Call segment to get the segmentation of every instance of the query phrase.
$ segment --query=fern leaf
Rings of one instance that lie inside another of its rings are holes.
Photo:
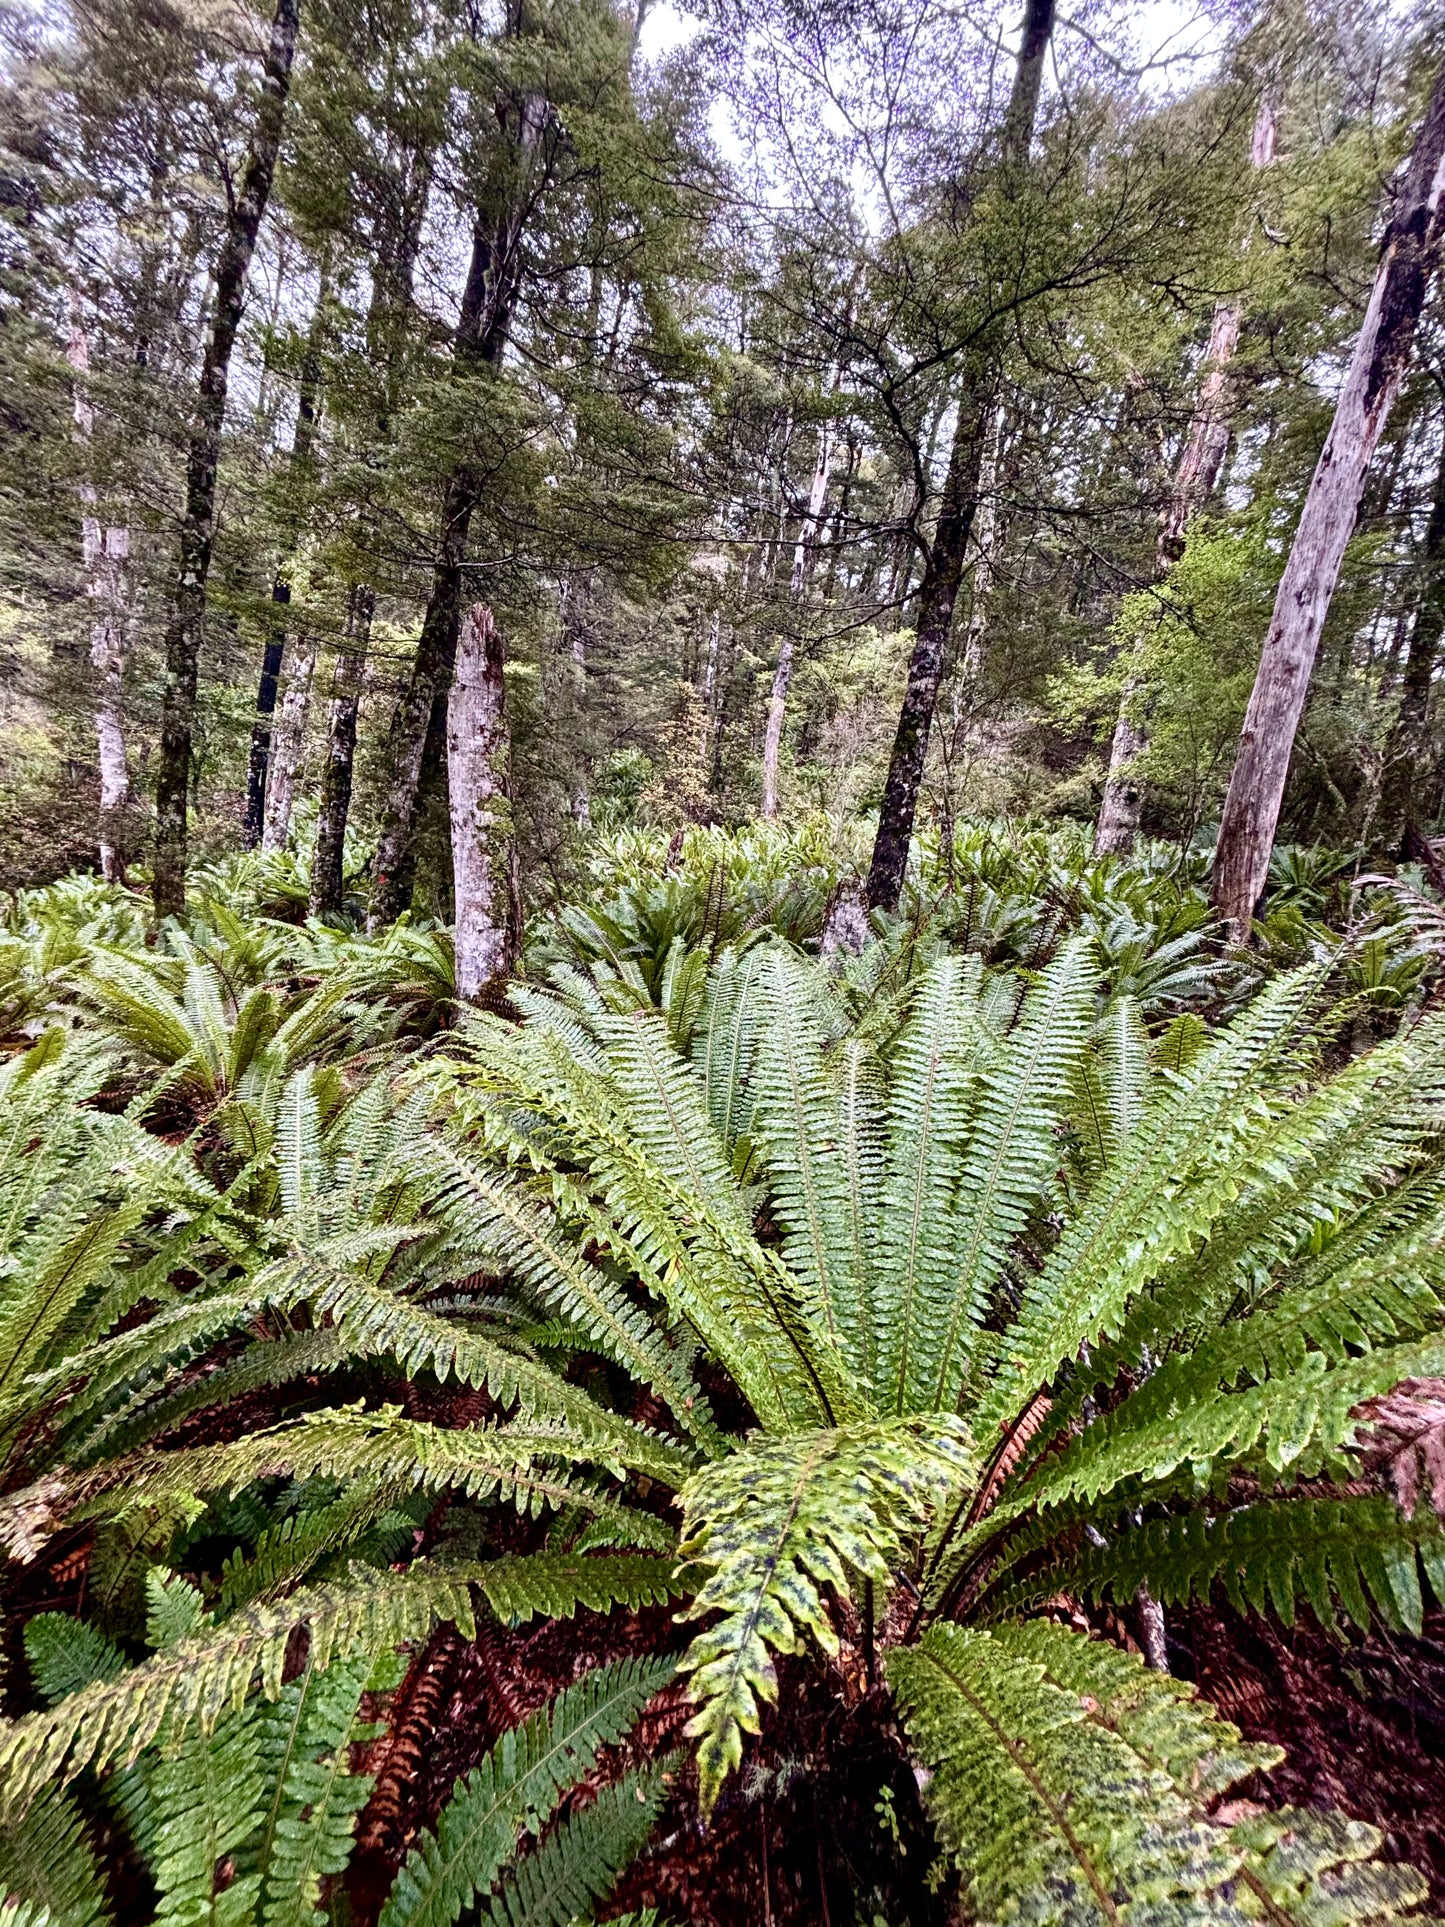
[[[592,1909],[609,1895],[619,1875],[636,1856],[652,1833],[666,1790],[666,1775],[670,1760],[628,1774],[548,1834],[536,1850],[519,1861],[506,1875],[495,1898],[479,1915],[486,1927],[567,1927],[592,1917]]]
[[[621,1603],[634,1612],[647,1605],[659,1605],[682,1595],[671,1557],[642,1554],[595,1556],[576,1554],[538,1554],[493,1560],[465,1571],[483,1593],[493,1613],[504,1625],[515,1626],[535,1617],[570,1618],[581,1608],[602,1613]]]
[[[630,1728],[642,1709],[673,1675],[672,1661],[627,1659],[588,1674],[521,1727],[509,1730],[478,1767],[454,1791],[433,1833],[427,1834],[408,1856],[381,1914],[380,1927],[448,1927],[476,1897],[486,1895],[524,1830],[538,1834],[567,1787],[587,1775],[599,1747],[616,1743]]]
[[[984,1037],[977,1009],[981,976],[979,960],[949,956],[933,965],[923,979],[893,1061],[888,1155],[879,1224],[877,1306],[879,1337],[878,1394],[883,1410],[902,1412],[920,1369],[918,1350],[926,1344],[927,1306],[943,1300],[955,1275],[947,1229],[971,1100],[982,1064]]]
[[[357,1815],[370,1793],[373,1778],[349,1772],[348,1757],[362,1694],[373,1670],[365,1657],[319,1672],[310,1667],[285,1688],[262,1718],[260,1756],[267,1799],[254,1858],[262,1874],[262,1927],[323,1927],[319,1901],[322,1879],[342,1872],[350,1859]]]
[[[193,1726],[209,1734],[227,1708],[240,1709],[258,1675],[266,1697],[277,1698],[288,1644],[298,1627],[308,1628],[310,1663],[319,1670],[353,1656],[373,1656],[391,1646],[424,1638],[438,1621],[454,1623],[468,1637],[475,1627],[467,1586],[442,1570],[415,1566],[400,1575],[366,1570],[345,1584],[323,1585],[299,1592],[281,1604],[246,1607],[219,1627],[178,1642],[139,1665],[90,1684],[48,1710],[0,1723],[0,1801],[6,1814],[22,1811],[41,1785],[67,1782],[83,1769],[133,1760],[164,1730],[173,1741]]]
[[[54,1927],[97,1927],[110,1916],[97,1855],[87,1835],[72,1796],[61,1788],[45,1787],[24,1814],[0,1825],[0,1895],[22,1898],[47,1911]],[[9,1915],[0,1909],[0,1922],[10,1927]]]
[[[910,1370],[903,1394],[906,1410],[956,1409],[971,1351],[971,1343],[1007,1263],[1010,1249],[1039,1202],[1058,1160],[1055,1129],[1073,1067],[1087,1043],[1096,979],[1087,938],[1077,938],[1068,943],[1025,1001],[1019,1022],[993,1066],[983,1072],[982,1088],[950,1215],[953,1267],[946,1292],[919,1300],[920,1342],[910,1348]]]
[[[687,1731],[699,1741],[700,1801],[709,1811],[726,1776],[741,1759],[743,1734],[760,1730],[759,1701],[776,1697],[776,1675],[770,1652],[792,1652],[806,1630],[831,1654],[838,1643],[819,1588],[830,1584],[841,1599],[850,1598],[849,1568],[888,1590],[906,1538],[919,1530],[942,1492],[968,1475],[971,1459],[962,1425],[946,1416],[876,1422],[833,1431],[754,1440],[727,1460],[698,1474],[682,1492],[686,1524],[679,1557],[706,1574],[688,1618],[723,1612],[721,1622],[695,1637],[683,1661],[699,1711]]]

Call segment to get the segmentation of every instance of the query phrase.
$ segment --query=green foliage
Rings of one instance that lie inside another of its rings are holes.
[[[437,1824],[410,1853],[382,1912],[382,1927],[447,1927],[480,1896],[484,1897],[515,1849],[519,1833],[539,1834],[566,1789],[587,1774],[600,1746],[614,1744],[627,1732],[646,1703],[673,1676],[672,1662],[627,1660],[589,1674],[521,1727],[510,1729],[483,1762],[455,1790]],[[638,1844],[651,1827],[658,1791],[651,1781],[642,1791],[648,1822],[637,1835],[626,1831],[626,1817],[605,1806],[596,1833],[584,1828],[548,1859],[545,1870],[559,1881],[559,1894],[581,1893],[584,1905],[605,1888],[599,1867],[617,1868],[610,1855],[626,1840]],[[527,1910],[544,1900],[526,1881],[517,1891],[518,1920],[536,1917]]]
[[[1379,1834],[1321,1816],[1272,1815],[1231,1829],[1210,1822],[1207,1804],[1239,1780],[1280,1757],[1273,1749],[1248,1746],[1184,1686],[1107,1646],[1042,1622],[989,1632],[937,1624],[915,1648],[898,1648],[890,1658],[889,1675],[914,1744],[930,1772],[925,1796],[944,1843],[965,1875],[971,1911],[982,1927],[1001,1921],[1142,1923],[1359,1920],[1414,1919],[1427,1884],[1411,1870],[1373,1864]],[[1337,1884],[1325,1870],[1344,1869]]]
[[[700,1799],[709,1811],[723,1781],[741,1758],[743,1733],[759,1731],[759,1699],[774,1701],[778,1688],[771,1653],[795,1651],[801,1634],[810,1630],[826,1653],[837,1653],[838,1639],[819,1588],[826,1585],[845,1601],[850,1595],[850,1571],[888,1592],[907,1535],[918,1530],[943,1492],[964,1482],[972,1465],[962,1425],[943,1416],[935,1420],[903,1419],[761,1442],[698,1474],[682,1493],[686,1523],[679,1556],[700,1568],[704,1577],[688,1616],[699,1618],[721,1609],[722,1620],[694,1638],[683,1663],[700,1709],[687,1731],[699,1740]]]

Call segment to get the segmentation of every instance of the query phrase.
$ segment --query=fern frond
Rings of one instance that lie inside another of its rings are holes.
[[[460,1783],[442,1812],[435,1833],[426,1834],[408,1856],[382,1912],[379,1927],[448,1927],[477,1896],[485,1896],[525,1830],[537,1835],[566,1789],[588,1773],[600,1746],[615,1744],[630,1728],[646,1704],[674,1674],[672,1661],[627,1659],[588,1674],[523,1725],[508,1731],[473,1773]]]
[[[888,1151],[879,1226],[876,1302],[879,1338],[878,1397],[883,1410],[902,1412],[926,1362],[926,1307],[946,1298],[955,1272],[947,1230],[970,1103],[989,1048],[978,1010],[982,968],[977,958],[944,957],[930,967],[919,985],[892,1063]]]
[[[1283,1919],[1294,1927],[1387,1927],[1387,1922],[1408,1921],[1419,1927],[1439,1927],[1418,1911],[1429,1900],[1429,1883],[1414,1866],[1383,1864],[1374,1858],[1384,1841],[1378,1829],[1338,1814],[1286,1808],[1240,1821],[1231,1829],[1231,1841],[1245,1850],[1246,1859],[1242,1877],[1261,1917]]]
[[[1365,1629],[1377,1616],[1393,1629],[1421,1633],[1426,1585],[1445,1606],[1445,1525],[1425,1507],[1407,1520],[1390,1498],[1374,1495],[1357,1498],[1264,1501],[1218,1513],[1207,1507],[1135,1526],[1128,1517],[1107,1534],[1107,1544],[1059,1557],[1024,1581],[1001,1589],[984,1604],[989,1612],[1013,1611],[1066,1587],[1096,1599],[1132,1600],[1142,1583],[1164,1604],[1184,1604],[1219,1587],[1236,1610],[1273,1614],[1292,1625],[1302,1598],[1327,1630],[1334,1630],[1339,1615]]]
[[[62,1788],[44,1787],[25,1813],[0,1824],[0,1894],[21,1898],[47,1910],[54,1927],[97,1927],[110,1917],[99,1862],[72,1796]],[[9,1915],[0,1909],[0,1921],[9,1927]]]
[[[259,1729],[235,1709],[223,1714],[209,1732],[190,1726],[180,1735],[170,1734],[148,1776],[154,1828],[151,1870],[158,1892],[157,1927],[187,1927],[198,1920],[208,1927],[249,1927],[259,1888],[259,1874],[241,1874],[217,1893],[217,1870],[222,1860],[236,1853],[261,1824],[264,1798]]]
[[[289,1591],[322,1560],[333,1556],[360,1538],[390,1505],[396,1489],[356,1482],[332,1504],[288,1515],[276,1525],[264,1530],[249,1560],[238,1546],[224,1561],[221,1576],[221,1611],[226,1614],[242,1604],[276,1599]]]
[[[534,1617],[571,1618],[579,1608],[603,1613],[620,1604],[634,1611],[648,1605],[660,1605],[684,1594],[675,1576],[675,1560],[669,1556],[642,1554],[601,1555],[541,1553],[493,1560],[465,1570],[484,1595],[491,1610],[504,1625],[517,1626]]]
[[[1115,1334],[1130,1303],[1169,1260],[1194,1247],[1236,1192],[1234,1165],[1239,1145],[1260,1130],[1260,1079],[1285,1051],[1318,987],[1319,973],[1311,969],[1280,980],[1269,988],[1150,1109],[1126,1152],[1106,1171],[1026,1292],[1019,1318],[1003,1338],[996,1375],[979,1405],[979,1439],[991,1438],[1084,1343]]]
[[[751,1121],[750,1075],[757,1029],[758,1003],[753,991],[762,959],[755,949],[740,954],[729,949],[718,959],[710,973],[702,1020],[693,1040],[692,1055],[702,1080],[709,1118],[727,1155],[736,1167],[736,1147],[749,1136]]]
[[[793,1652],[805,1630],[831,1655],[838,1643],[819,1588],[829,1584],[841,1599],[851,1598],[849,1568],[888,1590],[902,1558],[904,1541],[920,1529],[943,1491],[964,1481],[972,1467],[962,1423],[943,1415],[886,1421],[777,1439],[755,1439],[725,1461],[696,1475],[682,1493],[686,1525],[678,1557],[706,1574],[688,1618],[723,1612],[721,1622],[695,1637],[682,1663],[699,1709],[687,1732],[699,1740],[700,1801],[709,1811],[726,1776],[740,1760],[744,1733],[760,1730],[759,1701],[776,1698],[776,1674],[770,1652]]]
[[[759,981],[760,1022],[753,1067],[753,1138],[769,1170],[772,1211],[783,1231],[783,1257],[831,1344],[842,1351],[854,1373],[862,1375],[866,1351],[865,1332],[872,1323],[864,1308],[866,1285],[855,1263],[855,1231],[847,1165],[836,1140],[834,1091],[824,1066],[826,1034],[816,1009],[820,994],[816,968],[778,947],[764,954]]]
[[[22,1812],[38,1788],[52,1781],[62,1785],[83,1769],[134,1760],[163,1730],[174,1740],[193,1725],[208,1734],[227,1708],[240,1709],[257,1677],[267,1698],[279,1696],[287,1648],[298,1626],[308,1629],[310,1663],[319,1670],[356,1655],[374,1656],[391,1646],[424,1638],[436,1622],[452,1622],[469,1638],[475,1627],[468,1587],[442,1569],[416,1565],[400,1575],[367,1569],[344,1584],[321,1585],[299,1592],[281,1604],[246,1607],[216,1628],[201,1632],[112,1677],[101,1678],[46,1711],[0,1723],[0,1800],[6,1813]]]
[[[504,1879],[495,1897],[478,1918],[489,1927],[569,1927],[592,1916],[592,1909],[609,1895],[618,1877],[642,1848],[653,1831],[665,1795],[667,1769],[676,1762],[671,1758],[656,1765],[629,1773],[548,1834],[537,1849],[516,1863]]]
[[[370,1660],[363,1658],[319,1672],[310,1666],[265,1711],[260,1721],[260,1765],[268,1795],[252,1857],[261,1871],[261,1919],[264,1927],[324,1927],[319,1900],[322,1879],[343,1872],[352,1851],[356,1817],[370,1793],[373,1778],[349,1771],[349,1749],[355,1733],[359,1703],[373,1671]]]
[[[1087,938],[1076,938],[1067,944],[1027,997],[1018,1022],[995,1063],[985,1071],[950,1216],[953,1267],[946,1292],[919,1300],[919,1342],[910,1347],[910,1370],[903,1394],[906,1410],[956,1409],[978,1327],[1007,1264],[1011,1247],[1024,1228],[1058,1162],[1056,1131],[1071,1073],[1088,1040],[1096,981]]]
[[[990,1633],[939,1624],[918,1647],[895,1649],[887,1671],[913,1745],[932,1773],[925,1797],[941,1837],[965,1876],[971,1911],[982,1927],[1019,1917],[1031,1902],[1040,1920],[1138,1924],[1237,1922],[1247,1917],[1228,1906],[1228,1890],[1244,1856],[1172,1779],[1171,1763],[1188,1764],[1212,1790],[1247,1771],[1250,1755],[1232,1729],[1184,1699],[1188,1689],[1160,1679],[1155,1689],[1120,1678],[1111,1649],[1043,1626]]]

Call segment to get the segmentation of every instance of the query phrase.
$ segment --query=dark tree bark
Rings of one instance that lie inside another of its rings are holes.
[[[516,965],[521,931],[520,884],[510,798],[510,738],[506,719],[503,642],[489,607],[479,602],[468,609],[460,624],[458,659],[449,698],[446,736],[455,901],[456,994],[471,1002]]]
[[[1411,827],[1420,835],[1414,800],[1421,790],[1430,694],[1445,629],[1445,441],[1444,437],[1421,556],[1423,581],[1411,628],[1401,683],[1399,710],[1388,739],[1377,826],[1379,841],[1405,858],[1404,845]]]
[[[266,789],[272,744],[272,723],[285,649],[284,612],[272,617],[273,629],[265,644],[256,702],[256,717],[252,730],[243,839],[247,848],[255,848],[261,838],[264,826]],[[272,604],[275,611],[282,612],[289,606],[291,593],[289,582],[278,579],[273,585]]]
[[[392,720],[389,749],[390,779],[374,862],[371,928],[395,920],[407,903],[412,872],[411,847],[425,775],[439,772],[443,761],[446,705],[455,661],[463,568],[471,519],[479,498],[480,480],[463,461],[446,478],[431,589],[411,673]],[[454,342],[453,369],[459,375],[501,364],[520,287],[521,247],[529,215],[536,200],[538,164],[547,117],[546,102],[536,94],[498,105],[514,155],[501,208],[483,208],[474,222],[470,263]]]
[[[1227,794],[1213,868],[1212,891],[1215,907],[1233,942],[1243,942],[1265,885],[1294,743],[1322,630],[1345,548],[1353,530],[1372,455],[1408,366],[1415,330],[1441,248],[1441,194],[1445,184],[1445,73],[1440,69],[1395,205],[1362,327],[1280,583]]]
[[[374,600],[371,588],[359,584],[351,593],[348,604],[346,634],[336,656],[311,879],[310,909],[313,916],[338,915],[342,910],[344,879],[344,843],[351,799],[358,716]]]
[[[997,356],[987,344],[971,353],[962,370],[956,427],[936,530],[928,551],[919,593],[916,638],[884,791],[867,887],[869,906],[895,909],[901,892],[951,626],[977,506],[997,374]],[[1013,86],[1002,134],[1002,164],[1011,171],[1025,166],[1035,126],[1045,58],[1055,18],[1054,0],[1028,0]]]
[[[199,657],[214,536],[217,470],[231,359],[244,308],[249,271],[259,228],[272,187],[297,39],[299,0],[277,0],[256,120],[238,194],[231,204],[217,267],[214,305],[189,441],[185,512],[181,532],[178,581],[166,637],[161,740],[157,778],[157,831],[152,895],[156,916],[178,914],[184,909],[188,827],[187,812]]]

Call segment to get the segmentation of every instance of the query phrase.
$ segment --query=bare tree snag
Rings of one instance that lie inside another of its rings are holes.
[[[82,552],[86,596],[91,605],[90,657],[95,676],[95,716],[100,783],[97,838],[102,876],[108,881],[124,883],[130,792],[127,764],[123,688],[129,624],[128,590],[129,526],[101,521],[98,492],[89,476],[80,483]],[[75,375],[72,406],[77,441],[89,445],[94,430],[94,412],[85,383],[89,374],[89,346],[77,295],[72,294],[67,359]]]
[[[867,888],[869,907],[895,909],[901,893],[954,611],[979,498],[998,370],[996,352],[986,343],[967,355],[961,374],[955,430],[936,530],[928,550],[918,601],[917,631],[881,805]],[[1045,58],[1055,20],[1055,0],[1028,0],[1012,90],[1001,137],[1004,167],[1016,171],[1026,164],[1036,122]]]
[[[269,750],[261,849],[267,854],[286,850],[297,782],[305,746],[306,727],[317,651],[315,639],[303,633],[293,647]]]
[[[461,620],[455,671],[448,703],[446,735],[455,903],[455,948],[457,996],[469,1002],[512,969],[518,955],[521,927],[519,870],[510,799],[510,741],[505,712],[504,647],[489,606],[478,602],[467,609]]]
[[[1231,407],[1229,368],[1236,350],[1243,317],[1243,303],[1236,300],[1216,305],[1198,396],[1171,495],[1161,517],[1155,562],[1155,581],[1161,580],[1183,553],[1189,524],[1213,493],[1229,442]],[[1134,850],[1144,793],[1138,764],[1149,748],[1149,724],[1141,664],[1136,656],[1125,683],[1111,746],[1109,768],[1095,836],[1095,854],[1129,854]],[[1278,100],[1267,89],[1258,108],[1251,145],[1251,165],[1258,170],[1271,165],[1276,151]]]
[[[1294,742],[1323,625],[1381,431],[1406,372],[1417,324],[1441,246],[1441,199],[1445,184],[1445,72],[1440,69],[1389,223],[1366,314],[1312,480],[1275,601],[1227,795],[1213,867],[1212,893],[1215,907],[1233,942],[1244,942],[1265,884]]]
[[[157,822],[152,896],[157,918],[180,913],[184,908],[188,831],[187,810],[199,661],[215,526],[217,473],[231,359],[243,314],[250,266],[258,232],[272,186],[297,39],[299,0],[277,0],[254,129],[238,192],[231,202],[216,270],[212,316],[189,438],[186,493],[175,598],[166,636],[161,739],[156,792]]]

